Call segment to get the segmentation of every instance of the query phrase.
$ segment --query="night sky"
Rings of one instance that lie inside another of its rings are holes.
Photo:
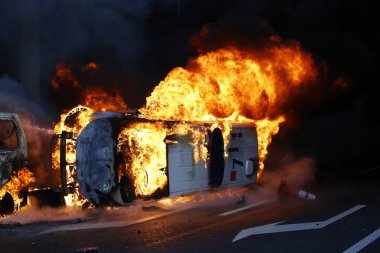
[[[312,0],[308,1],[289,0],[233,1],[167,0],[144,0],[126,1],[106,0],[24,1],[2,0],[0,6],[0,110],[9,110],[9,101],[17,101],[17,106],[21,111],[32,115],[32,121],[41,126],[47,126],[57,119],[59,110],[78,104],[79,91],[66,91],[57,92],[52,90],[50,81],[57,63],[64,61],[78,69],[92,60],[102,66],[94,77],[82,79],[86,87],[102,87],[111,92],[118,92],[124,97],[130,109],[137,109],[144,104],[145,98],[173,67],[186,65],[189,59],[201,53],[229,45],[244,49],[259,49],[273,35],[278,35],[285,41],[298,41],[305,50],[311,53],[323,71],[323,77],[318,91],[301,99],[289,109],[291,118],[281,129],[271,146],[267,164],[274,167],[284,158],[285,154],[297,157],[309,156],[316,160],[320,173],[327,175],[367,169],[379,166],[377,158],[380,138],[378,110],[380,106],[377,91],[380,41],[378,21],[378,9],[369,1]],[[40,85],[39,96],[33,97],[30,90],[24,88],[22,66],[25,55],[21,49],[30,38],[37,38],[39,47],[37,53]],[[31,28],[38,36],[34,37],[25,31]],[[208,33],[203,36],[201,32],[207,29]]]

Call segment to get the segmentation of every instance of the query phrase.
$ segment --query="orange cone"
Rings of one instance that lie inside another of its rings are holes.
[[[315,195],[298,188],[293,186],[289,186],[285,180],[281,180],[280,184],[277,191],[277,195],[281,197],[290,196],[301,198],[304,199],[313,200],[317,199]]]

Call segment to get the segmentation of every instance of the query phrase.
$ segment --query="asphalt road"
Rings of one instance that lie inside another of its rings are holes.
[[[372,176],[359,179],[351,178],[343,181],[317,185],[309,190],[317,195],[317,200],[311,201],[294,198],[273,199],[256,189],[245,191],[246,200],[243,204],[240,197],[229,192],[220,198],[206,197],[200,201],[171,206],[153,201],[141,202],[135,205],[112,210],[92,210],[87,213],[64,213],[50,210],[46,217],[47,221],[57,217],[58,221],[35,222],[18,226],[0,227],[0,252],[74,252],[78,249],[93,246],[98,247],[99,252],[270,252],[371,252],[380,252],[380,217],[380,177]],[[24,218],[38,214],[25,212],[22,216],[15,216],[23,223]],[[279,222],[280,224],[262,227],[264,225]],[[81,220],[75,219],[76,215],[81,216]],[[240,233],[244,238],[236,237]],[[257,234],[249,235],[252,231]]]

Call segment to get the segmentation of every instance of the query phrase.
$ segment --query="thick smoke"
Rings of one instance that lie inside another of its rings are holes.
[[[146,96],[161,79],[175,66],[183,65],[187,62],[189,55],[214,49],[230,44],[235,44],[242,48],[256,48],[266,43],[271,35],[277,34],[286,39],[300,41],[302,45],[316,56],[327,63],[329,73],[338,76],[346,73],[352,80],[351,85],[356,89],[367,86],[368,82],[356,82],[360,80],[371,80],[371,75],[378,50],[375,42],[378,36],[373,10],[365,0],[357,4],[353,1],[278,1],[248,0],[232,1],[189,1],[184,0],[158,1],[145,0],[141,1],[73,1],[50,1],[36,0],[21,2],[7,0],[0,3],[0,20],[2,24],[0,31],[0,72],[16,77],[19,73],[20,50],[21,28],[32,21],[37,23],[40,42],[42,88],[49,88],[52,74],[57,63],[63,60],[82,66],[91,61],[98,61],[105,70],[97,85],[109,86],[119,88],[129,103],[136,108],[142,105]],[[209,30],[206,34],[200,31]],[[347,99],[342,102],[350,103]]]
[[[20,55],[20,47],[22,43],[24,27],[34,29],[39,33],[40,47],[41,90],[50,88],[50,80],[56,65],[63,60],[75,65],[84,65],[91,61],[97,62],[102,66],[103,76],[98,76],[92,85],[117,88],[128,98],[129,103],[143,103],[146,94],[152,84],[152,76],[157,78],[157,72],[152,55],[153,46],[149,37],[149,19],[155,9],[164,10],[169,9],[176,18],[176,6],[167,1],[105,1],[45,1],[35,0],[21,3],[12,1],[2,1],[0,9],[0,22],[3,24],[0,29],[1,55],[1,71],[14,76],[18,76],[19,61],[23,60],[24,55]],[[64,95],[58,98],[64,100]],[[47,90],[46,95],[52,94]],[[67,92],[66,96],[71,96]]]
[[[39,183],[46,183],[48,179],[50,155],[50,139],[52,135],[51,124],[52,117],[47,113],[41,105],[36,103],[29,99],[23,86],[8,76],[0,77],[0,112],[9,112],[16,113],[19,115],[27,140],[29,161],[28,168],[35,173],[36,181]]]

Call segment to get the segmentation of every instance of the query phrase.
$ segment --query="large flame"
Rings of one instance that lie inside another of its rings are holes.
[[[186,69],[179,67],[172,70],[167,76],[153,91],[151,96],[147,98],[146,106],[140,110],[143,117],[159,120],[204,121],[211,121],[228,123],[237,122],[252,122],[256,124],[258,136],[260,167],[260,175],[264,168],[264,162],[272,136],[279,131],[279,124],[285,121],[285,113],[281,109],[288,99],[298,92],[302,86],[306,85],[315,79],[317,74],[312,57],[301,49],[298,43],[288,45],[274,46],[266,49],[259,53],[255,52],[243,52],[233,48],[227,48],[216,50],[200,56],[189,63]],[[226,142],[229,134],[228,130],[223,133]]]
[[[269,47],[259,52],[244,52],[234,48],[225,48],[210,52],[191,60],[186,68],[179,67],[172,70],[155,88],[146,101],[146,105],[140,109],[140,117],[152,120],[152,122],[138,122],[130,123],[123,127],[118,137],[118,152],[122,152],[126,158],[118,172],[119,178],[126,173],[131,179],[135,189],[136,196],[148,196],[167,185],[166,168],[166,142],[169,135],[186,135],[191,136],[191,143],[194,147],[194,162],[203,161],[205,165],[208,158],[206,142],[206,133],[217,127],[221,128],[226,146],[228,143],[232,122],[255,124],[258,136],[259,175],[263,172],[265,159],[268,153],[267,149],[272,140],[272,136],[278,133],[280,124],[286,120],[286,112],[282,110],[289,100],[301,92],[304,86],[312,82],[317,76],[317,71],[311,55],[303,51],[298,43],[290,43]],[[90,90],[84,96],[84,107],[78,107],[77,123],[73,125],[67,123],[68,114],[61,115],[61,122],[56,125],[55,132],[60,134],[63,130],[73,132],[76,137],[87,123],[91,121],[90,115],[93,111],[120,110],[124,104],[123,99],[119,96],[110,97],[98,90]],[[60,87],[59,83],[54,83],[63,75],[63,82],[73,82],[70,87],[80,87],[81,83],[75,80],[71,72],[64,69],[57,72],[53,79],[53,86]],[[68,162],[75,162],[75,144],[68,143]],[[53,160],[58,161],[59,157],[57,148],[53,155]],[[178,122],[169,125],[161,121]],[[97,65],[87,65],[91,70]],[[207,124],[190,124],[201,122]]]
[[[271,48],[260,54],[242,52],[233,48],[217,50],[201,56],[191,61],[186,69],[179,67],[172,70],[162,82],[158,85],[147,99],[146,107],[140,110],[145,116],[154,119],[195,121],[223,120],[235,115],[234,121],[241,116],[256,120],[282,115],[281,106],[301,85],[315,78],[316,74],[313,61],[310,55],[302,51],[297,43],[295,45]]]

